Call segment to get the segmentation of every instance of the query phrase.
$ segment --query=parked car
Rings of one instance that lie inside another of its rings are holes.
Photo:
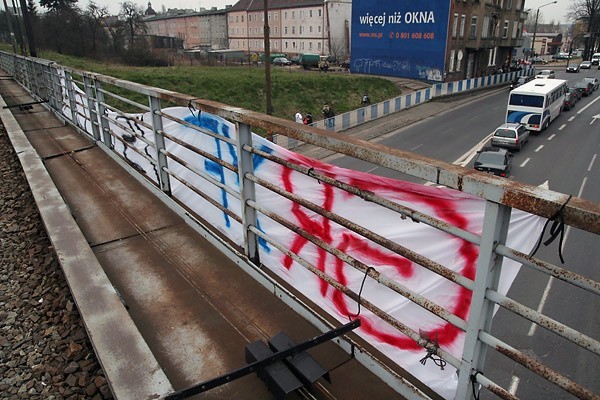
[[[532,76],[519,76],[510,86],[510,88],[511,90],[516,88],[534,79],[534,77]]]
[[[591,77],[587,77],[583,78],[583,81],[592,83],[593,87],[592,91],[594,91],[598,89],[599,87],[599,81],[597,78]]]
[[[520,151],[524,143],[528,141],[530,133],[526,126],[518,123],[504,123],[496,129],[491,139],[491,145],[495,147],[501,147],[518,150]]]
[[[276,66],[287,66],[292,65],[292,62],[286,58],[284,57],[278,57],[273,59],[272,64]]]
[[[533,64],[546,64],[548,63],[547,60],[544,59],[540,57],[533,57],[530,59],[530,63]]]
[[[573,91],[571,92],[567,92],[564,97],[563,106],[563,110],[571,110],[574,106],[576,103],[578,99],[577,91]]]
[[[576,89],[581,91],[582,96],[585,97],[589,96],[593,91],[593,83],[584,81],[580,81],[574,84]]]
[[[512,164],[512,155],[508,150],[497,147],[484,147],[482,150],[478,151],[474,163],[474,169],[480,171],[490,173],[498,176],[507,177],[510,172]]]
[[[591,69],[592,64],[591,61],[582,61],[580,65],[580,69]]]
[[[544,69],[546,70],[542,70],[535,75],[536,79],[550,79],[555,78],[555,72],[552,70]]]
[[[568,87],[568,93],[574,93],[576,97],[577,102],[578,101],[581,99],[582,95],[581,91],[576,89],[575,87]]]
[[[579,72],[580,70],[580,65],[578,64],[571,64],[566,68],[566,72]]]

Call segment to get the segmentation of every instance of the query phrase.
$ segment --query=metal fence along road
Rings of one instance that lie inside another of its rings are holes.
[[[58,65],[48,61],[0,53],[0,68],[26,90],[34,101],[74,128],[96,148],[101,149],[230,260],[322,332],[327,332],[355,318],[363,321],[354,335],[339,336],[334,343],[403,397],[414,399],[444,397],[469,400],[485,392],[506,399],[519,398],[508,386],[491,380],[485,355],[493,351],[547,380],[549,384],[577,398],[598,399],[600,395],[563,371],[493,334],[493,315],[499,307],[554,334],[562,342],[578,346],[600,360],[599,338],[567,325],[507,296],[508,286],[520,268],[531,269],[592,295],[596,302],[600,293],[600,283],[578,273],[578,266],[561,266],[533,255],[523,243],[530,239],[509,240],[536,231],[535,243],[546,220],[554,234],[568,227],[591,234],[596,242],[600,233],[600,204],[445,163],[326,130],[195,97]],[[256,130],[314,145],[413,176],[445,188],[426,188],[339,170],[278,147],[252,132]],[[115,307],[111,300],[85,308],[91,291],[108,289],[87,284],[86,291],[77,290],[85,277],[79,276],[69,282],[91,338],[117,399],[131,396],[122,380],[123,371],[111,366],[112,341],[101,336],[107,332],[97,325],[105,307]],[[152,357],[145,357],[144,344],[138,349],[147,373],[142,383],[163,396],[185,385],[173,382]],[[471,84],[460,83],[431,89],[425,98]],[[435,373],[445,380],[444,387],[425,388]],[[32,162],[33,153],[18,151],[23,162]],[[419,284],[431,281],[438,285],[437,291]],[[9,131],[12,126],[4,109],[3,122]],[[420,239],[402,237],[402,228]],[[179,249],[162,249],[175,258]],[[427,363],[427,372],[420,375],[420,364]],[[99,179],[110,186],[110,175]],[[60,254],[60,239],[52,242]],[[47,167],[48,158],[35,169]],[[437,255],[438,248],[449,254]],[[29,104],[19,104],[22,112]]]

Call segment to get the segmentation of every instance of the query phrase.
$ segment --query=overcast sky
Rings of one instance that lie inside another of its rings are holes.
[[[543,16],[543,22],[548,23],[552,20],[555,22],[568,23],[569,21],[566,15],[571,7],[574,0],[557,0],[557,4],[549,4],[552,0],[525,0],[525,9],[531,9],[531,12],[535,17],[538,7],[540,11],[540,22]]]
[[[567,23],[568,21],[566,15],[574,0],[557,0],[556,4],[545,5],[551,2],[550,0],[525,0],[525,9],[531,9],[533,14],[541,5],[540,14],[540,22],[549,23],[552,19],[556,22]],[[227,5],[234,5],[238,0],[150,0],[154,11],[161,12],[163,4],[167,8],[178,8],[199,10],[202,7],[209,9],[214,6],[221,10]],[[95,3],[100,6],[106,6],[111,14],[117,14],[120,8],[120,4],[125,0],[95,0]],[[128,0],[137,4],[146,11],[148,0]],[[84,10],[89,3],[89,0],[79,0],[78,6]],[[0,2],[0,9],[4,9],[3,8]]]
[[[207,8],[216,7],[221,10],[227,5],[234,5],[238,0],[150,0],[154,10],[158,12],[162,11],[162,4],[167,8],[187,8],[197,10],[201,7]],[[552,4],[545,6],[540,9],[540,17],[543,17],[544,22],[548,23],[553,19],[557,22],[567,23],[566,15],[573,0],[557,0],[557,4]],[[111,14],[117,14],[123,0],[95,0],[95,4],[107,6]],[[551,2],[551,0],[525,0],[525,8],[531,8],[534,14],[539,7]],[[148,0],[130,0],[146,9]],[[79,7],[84,8],[88,5],[88,0],[79,0]]]

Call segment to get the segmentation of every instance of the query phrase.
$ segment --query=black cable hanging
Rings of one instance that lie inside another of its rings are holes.
[[[564,265],[564,259],[562,253],[562,248],[564,237],[565,227],[563,213],[564,209],[572,197],[570,194],[566,201],[561,206],[557,212],[549,219],[545,223],[542,231],[535,247],[529,256],[533,257],[538,250],[542,241],[544,235],[548,225],[552,220],[552,225],[550,229],[550,237],[543,243],[546,247],[553,242],[558,236],[560,234],[558,250],[560,260]]]
[[[358,310],[356,314],[349,314],[348,317],[350,321],[357,318],[360,315],[361,311],[361,298],[364,285],[365,282],[369,272],[372,270],[376,270],[372,267],[368,267],[365,271],[359,292],[358,297],[357,304],[358,302]]]
[[[470,379],[472,386],[472,388],[473,396],[475,400],[479,400],[480,392],[481,391],[477,390],[476,391],[477,375],[481,374],[482,375],[484,374],[478,371],[471,375]]]

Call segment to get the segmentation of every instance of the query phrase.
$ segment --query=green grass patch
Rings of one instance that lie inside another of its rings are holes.
[[[266,89],[264,68],[231,66],[225,67],[189,66],[167,67],[133,67],[106,63],[49,52],[42,52],[40,57],[74,68],[98,73],[142,84],[170,90],[200,98],[211,100],[259,112],[266,112],[265,93]],[[316,71],[271,67],[271,86],[273,115],[292,120],[297,110],[304,114],[310,111],[317,120],[322,118],[321,108],[325,102],[330,102],[337,115],[360,107],[360,101],[363,94],[367,91],[373,103],[398,96],[401,92],[392,81],[383,78],[353,75],[346,73],[320,73]],[[136,102],[146,102],[140,98],[135,98]],[[121,91],[120,95],[132,98]]]

